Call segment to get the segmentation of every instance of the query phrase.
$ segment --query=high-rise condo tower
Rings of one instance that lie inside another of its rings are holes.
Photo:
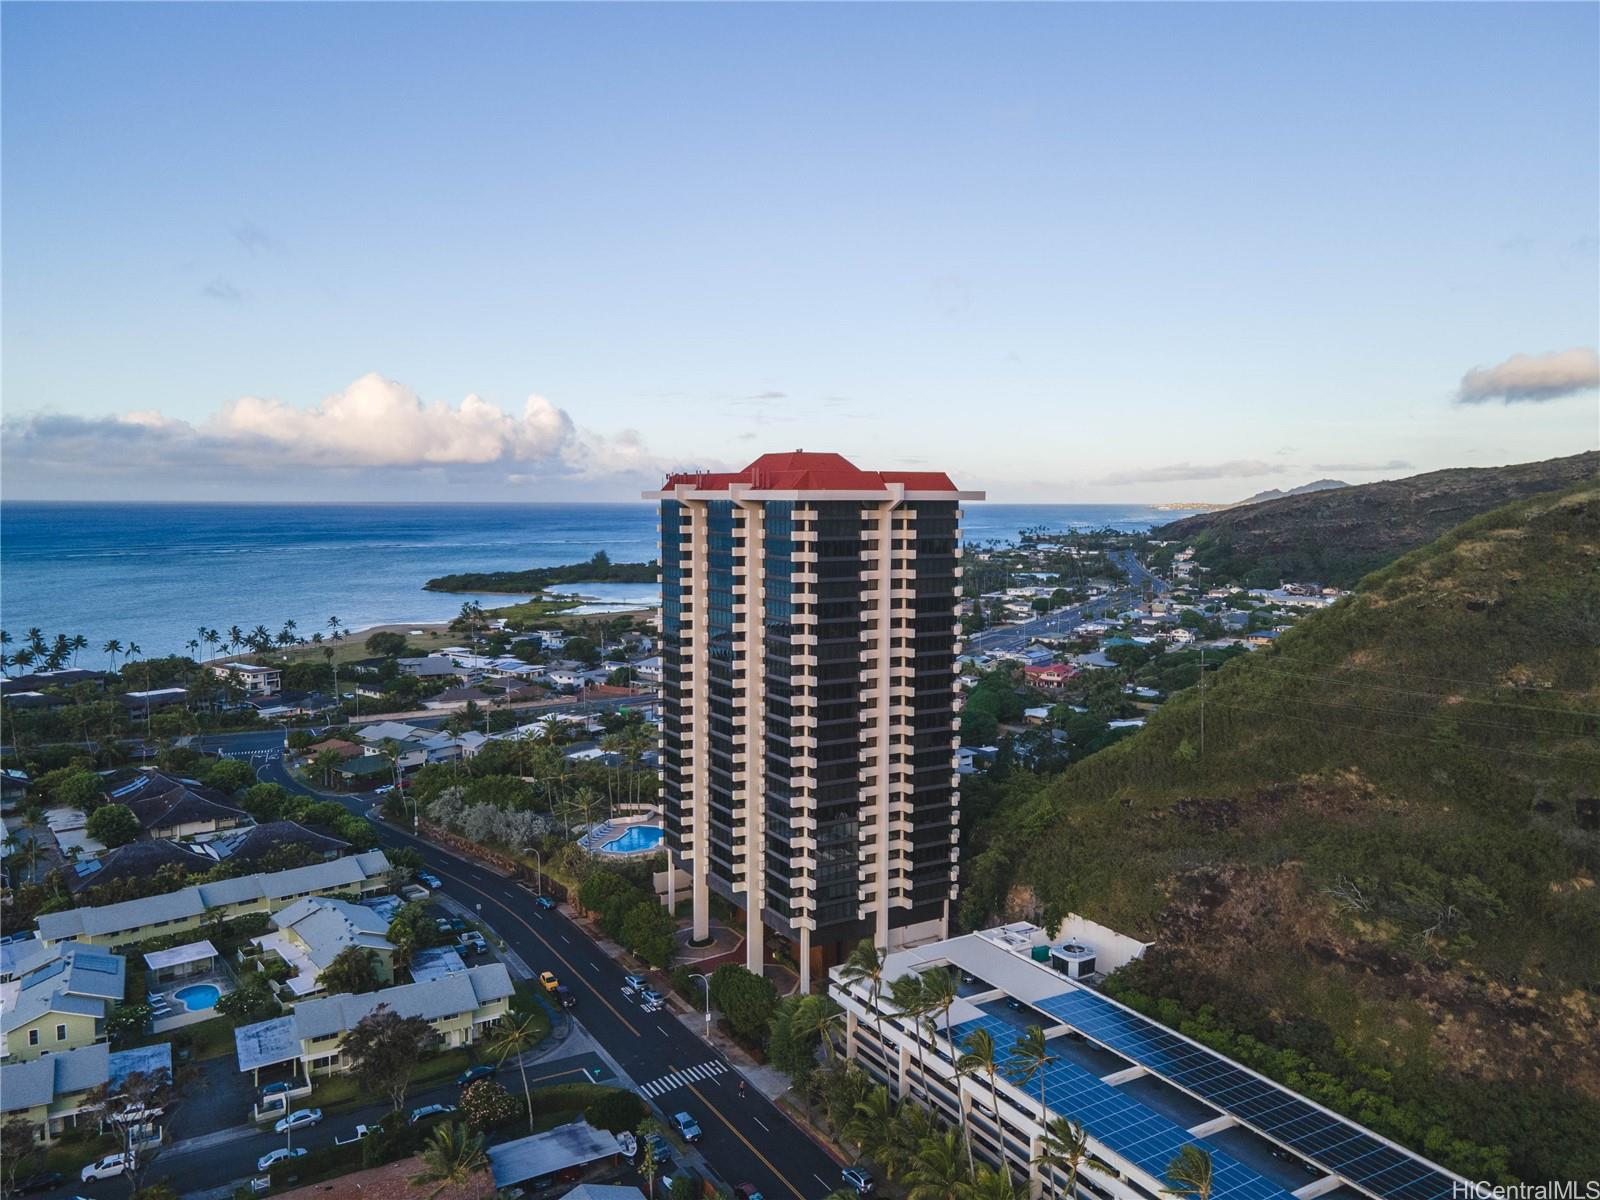
[[[766,960],[766,928],[788,940],[798,958],[802,987],[864,937],[885,948],[945,937],[957,878],[957,671],[961,501],[982,499],[982,493],[960,491],[943,472],[866,472],[835,453],[765,454],[740,473],[675,473],[646,498],[660,501],[663,678],[662,797],[671,880],[680,868],[689,876],[695,938],[708,936],[711,890],[744,911],[747,965],[759,974]]]

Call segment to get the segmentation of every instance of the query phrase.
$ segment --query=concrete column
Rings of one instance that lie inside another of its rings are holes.
[[[890,945],[891,864],[890,823],[891,738],[893,727],[891,716],[893,673],[892,643],[894,635],[892,599],[893,539],[893,519],[897,501],[884,503],[878,510],[877,531],[878,551],[875,565],[880,573],[873,605],[878,627],[878,650],[875,667],[880,694],[872,718],[872,731],[878,741],[878,765],[875,785],[877,794],[872,809],[872,821],[876,842],[875,943],[886,952]]]
[[[807,926],[801,926],[800,931],[799,970],[799,990],[802,995],[809,993],[811,985],[810,976],[811,929]]]
[[[746,756],[744,798],[746,933],[747,969],[760,976],[764,971],[764,927],[763,916],[765,781],[764,751],[765,731],[763,652],[764,626],[764,503],[740,500],[738,507],[744,516],[745,569],[739,594],[746,606],[742,653],[745,676],[745,721],[740,740]]]
[[[708,769],[709,751],[707,612],[708,504],[703,501],[687,501],[685,505],[691,524],[690,545],[693,609],[689,623],[690,634],[689,675],[692,703],[691,761],[693,765],[691,788],[693,821],[691,870],[692,936],[697,942],[709,939],[709,790]]]

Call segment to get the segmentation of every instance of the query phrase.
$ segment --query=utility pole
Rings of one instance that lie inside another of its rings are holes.
[[[1204,719],[1205,697],[1205,679],[1204,646],[1202,645],[1199,652],[1200,670],[1199,684],[1200,688],[1200,718],[1199,725],[1200,747],[1200,755],[1203,761],[1205,741],[1205,724]]]

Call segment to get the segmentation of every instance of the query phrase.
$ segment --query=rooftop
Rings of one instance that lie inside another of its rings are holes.
[[[671,498],[675,488],[684,488],[698,492],[727,492],[735,488],[752,491],[789,493],[799,492],[888,493],[894,488],[903,488],[906,492],[947,494],[951,497],[981,498],[981,493],[960,493],[948,475],[941,472],[882,472],[862,470],[837,453],[797,451],[762,455],[739,473],[688,472],[668,474],[660,491],[645,494],[647,498]]]

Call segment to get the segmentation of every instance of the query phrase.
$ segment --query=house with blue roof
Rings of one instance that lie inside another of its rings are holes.
[[[0,1060],[17,1063],[102,1042],[107,1038],[106,1019],[112,1007],[123,1000],[126,983],[124,959],[101,948],[70,943],[38,949],[17,977],[0,985]]]

